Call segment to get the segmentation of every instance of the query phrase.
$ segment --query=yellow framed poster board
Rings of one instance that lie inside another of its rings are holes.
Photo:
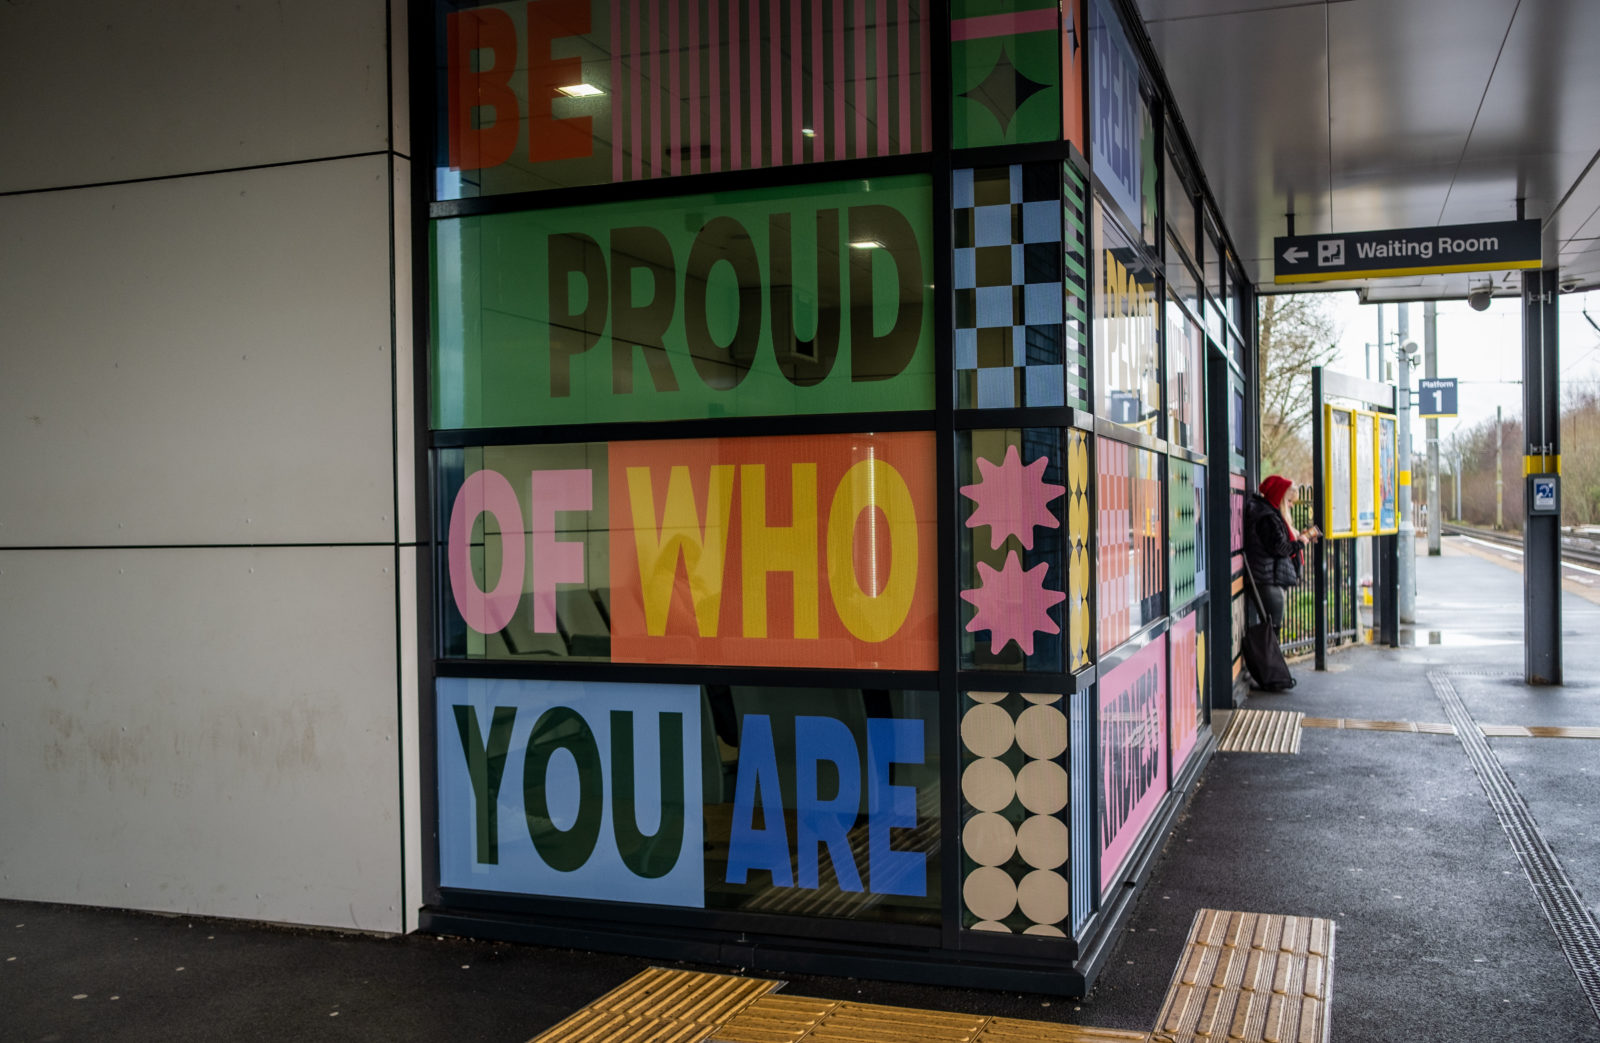
[[[1397,429],[1394,415],[1329,405],[1324,407],[1324,448],[1325,532],[1330,539],[1390,534],[1398,532]]]
[[[1355,536],[1354,517],[1354,480],[1353,461],[1354,419],[1352,409],[1324,406],[1324,485],[1325,495],[1324,514],[1326,535],[1331,538]]]

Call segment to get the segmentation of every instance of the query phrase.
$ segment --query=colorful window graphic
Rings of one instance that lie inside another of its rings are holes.
[[[1098,830],[1101,853],[1101,893],[1115,884],[1122,866],[1167,789],[1167,634],[1163,634],[1101,677],[1099,684],[1100,784]]]
[[[1158,348],[1158,319],[1155,272],[1141,248],[1126,238],[1096,199],[1093,210],[1093,245],[1100,269],[1093,302],[1096,373],[1096,414],[1155,436],[1162,406]]]
[[[1065,303],[1064,320],[1064,351],[1067,374],[1067,405],[1086,410],[1091,409],[1091,393],[1089,385],[1088,311],[1091,298],[1089,269],[1090,249],[1089,220],[1089,190],[1087,180],[1073,163],[1063,163],[1064,269]]]
[[[1008,408],[1020,406],[1061,406],[1064,402],[1064,351],[1062,199],[1053,163],[1037,163],[1005,167],[956,170],[953,174],[955,361],[958,377],[958,403],[961,407]]]
[[[1157,157],[1149,102],[1145,96],[1140,66],[1113,6],[1106,0],[1090,0],[1090,90],[1092,165],[1129,223],[1147,243],[1158,243],[1155,216],[1156,171]]]
[[[1089,436],[1079,430],[1066,431],[1068,464],[1066,504],[1068,551],[1068,630],[1069,670],[1076,671],[1088,666],[1091,660],[1091,614],[1093,610],[1090,588],[1091,576],[1089,550],[1091,539],[1089,492],[1092,472],[1089,459]]]
[[[1060,5],[1062,21],[1061,29],[1062,83],[1062,139],[1075,144],[1082,152],[1085,144],[1084,124],[1085,118],[1085,81],[1087,57],[1085,50],[1088,28],[1085,0],[1062,0]]]
[[[961,718],[963,822],[961,831],[963,926],[975,930],[1065,938],[1065,922],[1071,913],[1068,744],[1069,726],[1066,696],[1009,692],[967,692]]]
[[[1058,0],[955,0],[951,7],[952,143],[955,148],[1059,140],[1064,126],[1061,85],[1063,48]]]
[[[585,658],[619,662],[810,667],[844,664],[863,669],[936,669],[933,434],[915,433],[704,439],[440,451],[447,542],[442,601],[447,656],[518,660]]]
[[[1170,766],[1174,776],[1180,771],[1196,743],[1202,713],[1205,666],[1205,628],[1200,623],[1201,609],[1173,619],[1169,632],[1171,720],[1170,737]]]
[[[1199,520],[1202,514],[1196,495],[1196,465],[1174,457],[1168,460],[1168,495],[1170,535],[1170,598],[1174,608],[1186,605],[1198,595],[1196,572],[1202,551],[1199,542]]]
[[[908,923],[939,922],[940,785],[937,698],[930,692],[443,678],[438,680],[440,883],[447,887],[506,893]]]
[[[964,432],[959,489],[963,502],[961,577],[962,618],[961,665],[967,669],[1020,669],[1059,672],[1064,669],[1064,649],[1069,639],[1063,632],[1068,583],[1068,546],[1074,535],[1062,523],[1069,518],[1062,430],[1053,428]]]
[[[930,181],[912,176],[439,220],[433,223],[434,335],[432,425],[444,429],[918,409],[934,406]]]
[[[602,3],[591,0],[539,0],[453,10],[440,3],[438,21],[444,130],[436,174],[436,198],[443,199],[922,152],[932,147],[929,83],[929,32],[921,4],[910,0],[848,5],[839,0],[673,0]]]
[[[1098,524],[1096,530],[1098,635],[1099,652],[1105,654],[1161,614],[1164,589],[1164,518],[1158,454],[1101,437],[1096,446]]]

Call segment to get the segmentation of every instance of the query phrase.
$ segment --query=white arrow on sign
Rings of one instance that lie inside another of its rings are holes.
[[[1310,253],[1303,249],[1296,247],[1291,247],[1282,255],[1285,261],[1290,264],[1296,264],[1308,258]]]

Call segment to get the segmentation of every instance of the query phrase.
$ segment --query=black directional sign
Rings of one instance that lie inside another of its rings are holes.
[[[1274,274],[1276,283],[1314,282],[1360,278],[1541,268],[1542,264],[1540,222],[1533,220],[1494,223],[1279,237],[1274,240]]]
[[[1419,381],[1418,404],[1418,415],[1423,418],[1454,416],[1458,415],[1458,385],[1457,378],[1425,379]]]

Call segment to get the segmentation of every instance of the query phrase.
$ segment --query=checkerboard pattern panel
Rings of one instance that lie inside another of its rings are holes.
[[[1125,444],[1101,437],[1096,440],[1097,498],[1096,555],[1098,645],[1101,653],[1107,652],[1131,635],[1133,629],[1131,607],[1134,580],[1129,566],[1134,550],[1132,512],[1133,486],[1131,448]]]
[[[1065,405],[1066,366],[1061,185],[1052,163],[1030,163],[991,168],[963,169],[954,172],[954,348],[959,408],[1005,408]]]

